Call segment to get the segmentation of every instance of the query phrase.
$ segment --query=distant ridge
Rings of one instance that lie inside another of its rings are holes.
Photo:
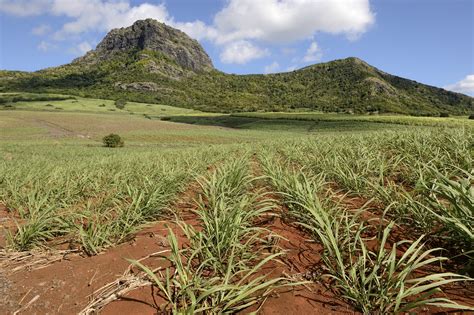
[[[261,110],[266,111],[300,109],[361,113],[370,112],[388,112],[419,115],[438,115],[443,112],[455,114],[474,113],[474,99],[469,96],[426,85],[386,73],[354,57],[309,66],[292,72],[263,75],[229,75],[214,69],[212,61],[199,43],[181,31],[151,19],[137,21],[131,26],[110,31],[94,50],[66,65],[47,69],[32,73],[8,71],[0,71],[0,91],[31,91],[64,93],[84,96],[116,99],[121,98],[131,100],[151,102],[210,111],[228,112]]]

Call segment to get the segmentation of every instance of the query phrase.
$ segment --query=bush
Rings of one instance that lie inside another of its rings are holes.
[[[445,112],[441,112],[439,116],[442,117],[449,117],[449,113]]]
[[[470,114],[472,115],[469,115],[468,119],[473,120],[474,118],[474,114]]]
[[[104,104],[100,104],[99,107],[106,107],[106,105]]]
[[[126,104],[126,101],[122,99],[119,99],[115,101],[115,104],[116,108],[120,109],[124,109]]]
[[[115,148],[116,147],[122,147],[124,146],[124,142],[120,136],[116,134],[110,134],[102,138],[102,142],[103,141],[105,147]]]

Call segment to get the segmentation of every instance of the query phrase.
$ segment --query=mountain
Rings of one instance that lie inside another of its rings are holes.
[[[0,91],[24,91],[64,93],[89,97],[122,99],[165,104],[211,111],[225,112],[240,111],[304,109],[362,113],[374,111],[422,115],[437,115],[441,112],[464,114],[474,112],[474,98],[388,74],[357,58],[350,58],[313,65],[293,72],[263,75],[231,75],[216,70],[209,57],[199,43],[180,31],[151,19],[136,21],[132,26],[113,30],[100,42],[96,49],[66,65],[46,69],[33,73],[0,71]]]
[[[127,53],[133,51],[143,52],[140,56],[140,60],[146,60],[151,57],[145,52],[151,52],[152,55],[162,54],[164,58],[180,67],[197,72],[209,71],[214,69],[212,62],[208,55],[197,41],[192,39],[182,32],[151,19],[139,20],[130,27],[126,28],[115,29],[108,33],[104,39],[99,44],[95,50],[89,52],[84,56],[77,59],[72,63],[81,64],[95,64],[112,59],[123,52]],[[148,70],[153,71],[152,67]]]

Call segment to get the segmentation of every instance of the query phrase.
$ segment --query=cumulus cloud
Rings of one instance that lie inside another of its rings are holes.
[[[445,89],[461,93],[464,93],[474,95],[474,74],[469,74],[471,75],[468,75],[463,79],[453,84],[448,85],[444,87]]]
[[[46,41],[42,41],[38,44],[37,49],[42,52],[47,52],[53,49],[57,48],[57,46],[56,45]]]
[[[274,62],[264,67],[264,72],[265,74],[274,73],[278,72],[280,70],[280,66],[278,62],[274,61]]]
[[[227,0],[223,8],[215,15],[212,24],[207,24],[201,21],[176,21],[169,13],[164,3],[157,4],[151,1],[135,5],[129,0],[0,0],[0,12],[18,16],[27,16],[45,14],[67,18],[67,22],[54,32],[53,39],[58,40],[80,38],[81,34],[89,32],[105,32],[113,28],[129,26],[139,19],[152,18],[182,30],[197,40],[209,40],[221,49],[221,60],[226,63],[244,63],[268,54],[267,50],[259,47],[272,43],[289,43],[310,38],[318,32],[344,35],[350,39],[355,39],[367,30],[374,23],[375,17],[367,0]],[[318,54],[308,55],[308,60],[317,58]],[[239,47],[245,49],[241,53],[235,50]],[[43,33],[38,28],[37,33]]]
[[[317,43],[318,42],[313,41],[310,45],[306,52],[305,56],[303,58],[303,62],[317,62],[321,60],[322,56],[322,52]]]
[[[40,36],[46,34],[52,30],[50,26],[46,24],[42,24],[32,29],[32,34]]]
[[[73,20],[65,24],[54,36],[58,39],[66,38],[71,35],[79,34],[90,31],[108,31],[113,28],[124,27],[131,25],[137,20],[148,18],[153,18],[159,21],[171,24],[169,15],[164,4],[156,5],[145,3],[137,6],[131,7],[128,1],[117,1],[87,0],[68,1],[70,0],[55,0],[51,9],[52,13],[59,16],[68,16]]]
[[[351,40],[355,39],[363,33],[374,23],[375,15],[370,9],[369,0],[319,0],[315,1],[307,0],[229,0],[226,6],[215,16],[213,25],[208,26],[203,37],[212,41],[224,47],[232,46],[239,41],[269,43],[287,43],[310,38],[317,32],[325,32],[335,34],[344,34]],[[323,54],[318,50],[306,55],[305,62],[318,61]]]
[[[40,15],[46,13],[50,7],[52,0],[0,0],[0,12],[12,15],[25,17],[26,16]]]
[[[245,39],[254,39],[277,43],[294,41],[308,38],[317,32],[326,32],[334,34],[345,34],[352,39],[365,32],[374,22],[375,17],[370,8],[369,0],[257,0],[230,0],[227,5],[215,16],[214,24],[218,34],[217,42],[226,42]]]
[[[84,55],[89,51],[93,49],[93,48],[92,44],[87,41],[85,41],[75,44],[71,47],[68,50],[69,53],[76,56],[80,56]]]
[[[269,53],[267,49],[263,49],[247,41],[242,40],[240,41],[233,42],[225,46],[221,54],[220,53],[220,58],[223,63],[227,63],[244,64],[252,60],[258,59],[268,55]]]
[[[91,44],[85,41],[77,45],[77,47],[78,51],[82,54],[84,54],[91,50],[92,50],[92,48]]]

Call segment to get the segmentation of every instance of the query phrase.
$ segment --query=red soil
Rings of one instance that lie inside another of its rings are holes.
[[[24,270],[13,274],[6,270],[0,270],[0,314],[11,314],[20,309],[19,314],[72,314],[80,312],[94,297],[94,292],[105,285],[121,277],[131,264],[125,259],[138,259],[168,248],[166,237],[168,233],[167,225],[172,228],[180,243],[187,242],[182,232],[172,221],[159,222],[139,232],[133,241],[109,249],[103,253],[92,257],[83,257],[76,254],[72,254],[59,261],[36,270]],[[267,274],[271,277],[286,276],[301,280],[318,278],[313,273],[320,262],[321,245],[311,241],[308,236],[295,227],[276,217],[261,224],[282,238],[277,245],[287,252],[282,259],[282,263],[272,262],[263,267],[260,274]],[[259,310],[259,314],[337,314],[356,313],[353,308],[333,295],[324,282],[315,281],[311,284],[276,290],[263,304],[248,309],[241,313]],[[127,293],[118,300],[107,305],[100,313],[106,314],[157,314],[163,301],[156,295],[156,289],[146,286]],[[191,186],[181,197],[179,202],[172,208],[189,217],[184,220],[190,224],[196,225],[195,217],[190,212],[192,201],[196,196],[197,186]],[[449,297],[464,304],[472,304],[473,291],[459,286],[451,286],[446,292]],[[156,258],[150,258],[143,263],[156,267],[163,263]],[[363,200],[353,199],[349,202],[355,208],[362,206]],[[435,313],[442,310],[431,308],[423,311],[427,313]],[[0,206],[0,218],[4,217],[6,209]]]

